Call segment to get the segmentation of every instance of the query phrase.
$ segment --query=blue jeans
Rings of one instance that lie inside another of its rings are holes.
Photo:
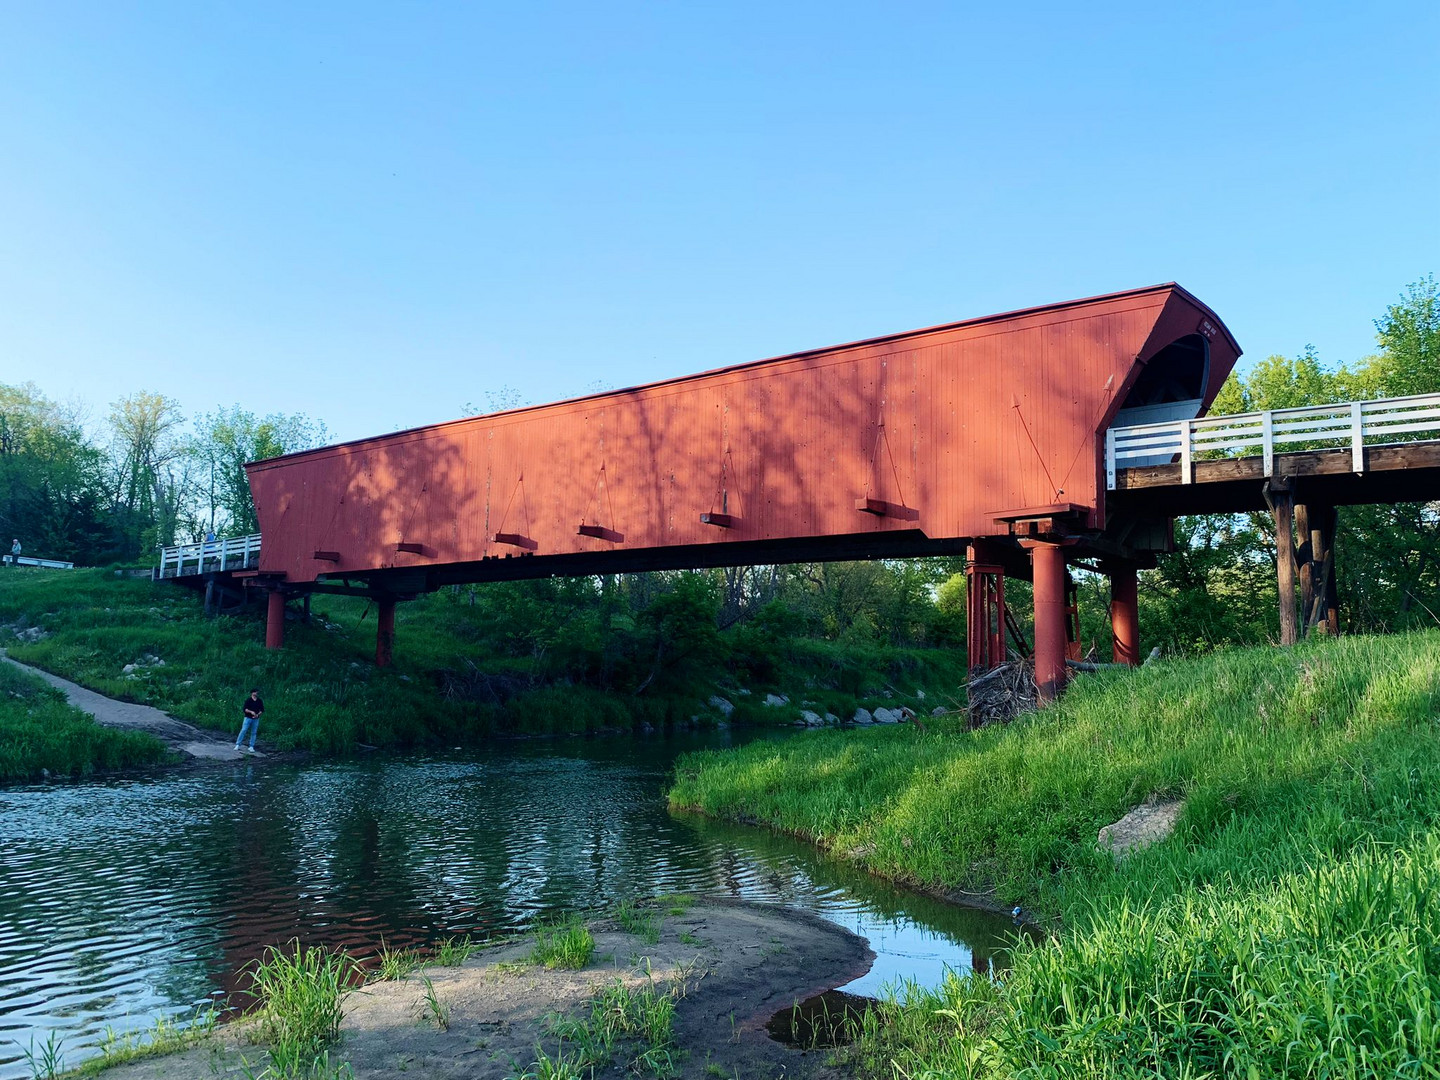
[[[246,716],[243,721],[241,730],[236,741],[237,748],[243,743],[248,732],[250,740],[249,748],[253,750],[258,732],[259,717]]]

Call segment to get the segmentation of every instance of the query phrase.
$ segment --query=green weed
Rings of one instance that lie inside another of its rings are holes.
[[[123,1063],[172,1053],[190,1048],[211,1034],[219,1023],[220,1011],[213,1004],[199,1007],[189,1022],[181,1023],[170,1017],[159,1017],[148,1028],[121,1033],[108,1026],[100,1046],[101,1056],[82,1063],[76,1071],[77,1075],[87,1076]]]
[[[535,932],[535,942],[530,955],[531,961],[551,969],[561,968],[578,969],[585,967],[593,957],[595,946],[592,934],[578,917],[573,916],[568,919],[553,925],[539,928]]]
[[[423,965],[423,960],[417,949],[410,948],[392,950],[382,939],[378,965],[370,975],[373,981],[391,981],[402,980]]]
[[[434,959],[440,966],[457,967],[464,963],[480,946],[472,942],[467,935],[463,938],[447,938],[441,941],[436,947]]]
[[[660,919],[657,913],[639,906],[632,900],[627,899],[617,905],[615,913],[616,921],[625,932],[640,937],[644,943],[652,945],[658,942],[660,934]]]
[[[627,1067],[632,1071],[664,1077],[674,1073],[676,1056],[673,1044],[673,1020],[677,994],[683,994],[683,985],[666,992],[657,991],[652,981],[641,988],[631,988],[618,979],[605,987],[591,1000],[589,1017],[581,1019],[559,1016],[548,1021],[549,1032],[560,1040],[561,1050],[567,1041],[574,1047],[569,1057],[560,1053],[559,1058],[574,1066],[593,1068],[610,1063],[615,1046],[625,1039],[635,1045]]]
[[[437,1029],[443,1031],[448,1030],[451,1016],[451,1006],[439,998],[432,981],[428,976],[422,976],[424,992],[420,1002],[422,1021],[433,1023]]]
[[[537,1059],[525,1070],[507,1078],[507,1080],[580,1080],[587,1075],[593,1077],[593,1068],[579,1058],[565,1055],[561,1047],[554,1056],[547,1055],[538,1044],[535,1049]]]
[[[58,1032],[51,1030],[40,1047],[36,1048],[32,1036],[28,1048],[21,1051],[32,1074],[32,1080],[53,1080],[64,1071],[63,1039]]]
[[[355,962],[343,952],[333,952],[321,947],[305,949],[296,941],[293,954],[272,946],[251,969],[251,990],[259,1004],[260,1030],[269,1047],[270,1071],[281,1078],[309,1076],[322,1060],[328,1061],[327,1049],[338,1037],[343,998],[359,973]]]

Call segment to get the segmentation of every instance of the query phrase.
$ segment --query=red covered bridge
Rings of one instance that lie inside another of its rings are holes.
[[[1003,580],[1006,574],[1034,578],[1037,677],[1048,697],[1064,682],[1067,633],[1067,561],[1083,560],[1112,575],[1117,659],[1136,661],[1135,571],[1168,543],[1170,509],[1149,514],[1143,498],[1118,504],[1107,488],[1106,431],[1114,425],[1193,418],[1205,412],[1241,351],[1216,314],[1182,288],[1168,284],[907,332],[587,397],[466,419],[247,465],[265,545],[248,583],[270,589],[269,643],[281,642],[284,597],[312,591],[362,591],[380,600],[379,663],[389,660],[395,602],[455,582],[790,561],[970,553],[972,579],[970,653],[976,667],[1004,655]]]

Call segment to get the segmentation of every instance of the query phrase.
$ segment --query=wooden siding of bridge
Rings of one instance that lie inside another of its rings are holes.
[[[1210,334],[1207,406],[1240,353],[1215,314],[1177,286],[1165,285],[901,334],[553,404],[462,420],[247,465],[264,541],[261,570],[299,584],[317,577],[472,564],[507,555],[568,556],[615,552],[638,553],[686,547],[921,533],[932,541],[1004,534],[995,512],[1064,502],[1089,507],[1091,528],[1104,525],[1103,433],[1146,361],[1171,342],[1199,331]],[[866,497],[892,508],[886,517],[856,510]],[[706,513],[729,517],[730,528],[701,522]]]

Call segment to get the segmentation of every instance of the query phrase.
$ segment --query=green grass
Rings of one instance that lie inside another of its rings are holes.
[[[357,745],[407,745],[494,732],[496,717],[477,706],[444,700],[429,673],[409,665],[378,672],[373,665],[374,613],[361,602],[337,596],[318,605],[331,620],[287,624],[285,649],[265,650],[261,604],[244,616],[205,618],[198,595],[181,587],[113,577],[100,570],[37,571],[0,584],[0,623],[21,622],[42,627],[49,635],[36,643],[8,645],[11,655],[112,697],[152,705],[195,725],[233,735],[239,730],[240,704],[251,686],[260,686],[267,705],[258,736],[262,747],[278,750],[344,751]],[[128,678],[122,668],[149,655],[165,660],[163,665],[142,664]],[[417,620],[415,638],[425,634],[423,620]]]
[[[0,663],[0,781],[17,781],[40,778],[47,772],[54,777],[82,777],[94,773],[171,761],[171,755],[162,742],[149,734],[101,727],[86,714],[68,704],[63,694],[35,677],[8,664]]]
[[[41,1044],[37,1046],[32,1035],[27,1048],[22,1049],[22,1054],[34,1080],[55,1080],[65,1071],[64,1060],[64,1038],[52,1029]]]
[[[118,1065],[186,1050],[207,1039],[215,1030],[219,1022],[219,1011],[213,1006],[199,1008],[189,1022],[181,1023],[172,1018],[160,1017],[148,1028],[121,1033],[107,1026],[105,1037],[100,1046],[101,1055],[84,1062],[73,1074],[79,1076],[91,1076]]]
[[[436,946],[434,956],[435,962],[441,966],[457,967],[464,963],[470,956],[481,947],[477,944],[473,943],[469,936],[461,938],[452,937],[441,940]]]
[[[660,935],[661,919],[658,913],[641,906],[628,898],[617,905],[615,911],[615,917],[618,924],[625,932],[640,937],[644,943],[652,945],[657,943]]]
[[[568,969],[577,970],[586,966],[593,957],[595,945],[591,932],[578,917],[574,916],[553,925],[541,927],[535,931],[535,941],[530,956],[531,961],[551,969]]]
[[[593,1077],[593,1072],[588,1070],[581,1055],[566,1055],[562,1048],[553,1056],[547,1054],[538,1044],[536,1050],[536,1060],[526,1069],[512,1074],[506,1080],[583,1080],[587,1077]]]
[[[405,979],[408,975],[422,966],[424,961],[418,950],[413,948],[391,949],[382,939],[381,948],[376,965],[369,975],[371,981],[397,981]]]
[[[767,824],[816,840],[892,878],[933,887],[992,891],[995,900],[1029,904],[1058,931],[1053,942],[1020,946],[1004,981],[956,979],[934,994],[912,990],[876,1014],[852,1054],[864,1074],[879,1076],[1440,1076],[1440,713],[1440,633],[1313,642],[1294,649],[1249,649],[1081,679],[1060,705],[1004,729],[949,735],[887,730],[813,736],[690,758],[680,764],[672,805]],[[1096,831],[1153,794],[1183,797],[1187,805],[1172,839],[1119,864],[1095,846]]]
[[[582,1018],[559,1016],[549,1018],[549,1033],[559,1039],[556,1053],[552,1058],[537,1045],[537,1059],[531,1071],[561,1065],[581,1069],[593,1069],[610,1063],[619,1044],[624,1043],[629,1047],[627,1071],[664,1077],[676,1072],[677,1051],[673,1043],[673,1022],[677,998],[685,995],[684,981],[665,991],[658,990],[650,979],[645,986],[633,987],[617,979],[607,985],[590,1002],[590,1016]],[[568,1041],[572,1050],[567,1054],[564,1047]]]
[[[239,730],[240,703],[252,685],[260,687],[267,706],[259,732],[263,749],[341,752],[361,744],[384,747],[463,742],[497,734],[570,734],[630,730],[647,724],[660,729],[716,722],[720,715],[704,704],[719,682],[744,681],[756,691],[750,697],[735,696],[735,723],[779,724],[795,719],[803,699],[845,710],[860,692],[866,701],[923,706],[912,694],[923,687],[956,686],[963,678],[963,657],[957,650],[844,645],[800,639],[768,643],[777,666],[761,680],[735,673],[725,665],[743,651],[744,635],[728,635],[706,668],[637,696],[612,672],[608,639],[598,638],[573,654],[492,639],[510,623],[483,606],[472,608],[443,592],[398,605],[394,668],[374,668],[375,611],[363,598],[316,596],[310,624],[287,620],[283,650],[264,649],[263,603],[254,603],[246,613],[206,619],[199,594],[179,586],[127,578],[99,569],[20,571],[0,581],[0,639],[8,639],[7,626],[38,626],[48,635],[38,642],[0,641],[16,658],[118,699],[153,705],[193,724],[233,735]],[[792,697],[794,708],[771,709],[754,703],[773,687]],[[149,655],[165,660],[163,665],[142,662]],[[539,615],[562,621],[547,607]]]
[[[357,979],[358,968],[346,954],[321,948],[304,949],[297,941],[292,953],[273,947],[250,969],[251,991],[258,1001],[261,1036],[268,1045],[271,1076],[289,1078],[336,1071],[329,1066],[328,1049],[338,1039],[344,997]]]
[[[451,1014],[451,1006],[439,997],[431,979],[427,976],[421,976],[424,990],[420,1003],[421,1019],[426,1022],[431,1023],[441,1032],[449,1029]]]
[[[655,898],[655,903],[670,915],[677,916],[685,914],[694,905],[696,897],[689,894],[676,893],[672,894],[663,894]]]

